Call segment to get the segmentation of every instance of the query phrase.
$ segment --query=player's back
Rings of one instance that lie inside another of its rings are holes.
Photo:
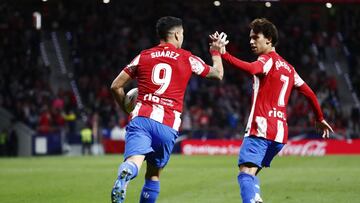
[[[255,135],[279,142],[284,143],[287,141],[287,134],[288,134],[286,109],[291,92],[296,82],[295,79],[297,75],[296,71],[291,65],[275,52],[271,52],[263,57],[268,61],[268,63],[270,68],[266,74],[258,76],[254,75],[254,86],[253,105],[249,120],[248,126],[249,134]]]
[[[162,123],[172,127],[177,130],[181,121],[180,117],[183,106],[183,100],[187,84],[193,72],[201,75],[208,72],[209,68],[203,61],[189,52],[179,48],[177,48],[171,44],[162,44],[143,51],[126,67],[125,71],[129,73],[133,77],[137,77],[139,94],[136,107],[131,114],[132,117],[141,116],[148,117]]]
[[[178,49],[168,44],[165,47],[160,45],[141,52],[141,57],[139,63],[138,70],[139,100],[144,104],[158,104],[163,105],[172,110],[177,110],[181,113],[184,93],[188,82],[191,76],[191,70],[186,59],[191,54],[183,49]]]

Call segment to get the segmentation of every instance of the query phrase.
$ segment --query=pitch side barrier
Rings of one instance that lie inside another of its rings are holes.
[[[291,155],[298,156],[314,156],[337,155],[360,155],[360,139],[346,140],[338,140],[332,139],[328,140],[312,139],[305,139],[307,140],[291,141],[287,143],[279,154],[281,156],[287,156]],[[238,155],[242,140],[199,140],[190,139],[181,141],[181,153],[185,155]]]

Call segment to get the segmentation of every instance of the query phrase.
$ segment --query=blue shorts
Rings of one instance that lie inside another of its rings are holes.
[[[265,167],[270,167],[270,164],[273,158],[277,155],[279,151],[283,148],[284,144],[262,138],[257,137],[253,136],[248,136],[243,139],[243,142],[240,149],[239,156],[238,165],[240,165],[246,163],[251,163],[256,165],[260,168]]]
[[[125,147],[125,151],[124,156],[125,160],[129,157],[135,155],[144,155],[147,162],[159,168],[163,168],[168,162],[175,143],[175,141],[178,136],[178,131],[174,130],[174,129],[167,126],[149,118],[143,117],[136,117],[130,121],[126,128]]]

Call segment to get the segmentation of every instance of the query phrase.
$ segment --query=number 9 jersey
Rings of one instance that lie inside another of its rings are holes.
[[[124,68],[125,72],[138,81],[138,94],[137,103],[130,115],[132,119],[138,116],[147,117],[164,124],[178,131],[181,123],[181,118],[180,118],[183,106],[183,102],[184,96],[188,82],[191,77],[192,73],[205,77],[210,72],[210,66],[204,63],[199,57],[195,56],[190,52],[180,48],[177,48],[171,44],[167,43],[168,44],[161,44],[155,47],[142,51],[139,55],[135,57],[131,63]]]

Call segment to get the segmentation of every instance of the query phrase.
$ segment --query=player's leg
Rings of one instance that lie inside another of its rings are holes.
[[[261,165],[265,167],[270,167],[270,164],[273,159],[279,152],[282,148],[283,148],[284,144],[275,142],[273,141],[267,140],[268,146],[263,160],[262,161]],[[261,197],[260,181],[259,180],[257,176],[257,175],[261,170],[263,168],[259,168],[256,172],[255,181],[255,202],[258,203],[262,203],[263,201]]]
[[[238,177],[238,181],[240,188],[240,193],[243,203],[251,203],[255,202],[257,177],[256,176],[257,171],[262,167],[261,163],[265,155],[266,150],[267,146],[266,140],[251,136],[244,138],[243,143],[240,150],[239,157],[238,166],[239,164],[240,173]]]
[[[117,175],[117,178],[114,184],[111,194],[111,198],[113,203],[122,203],[125,198],[127,186],[130,180],[136,177],[138,173],[145,158],[145,155],[154,150],[151,147],[151,137],[148,131],[146,123],[143,118],[137,117],[131,121],[127,127],[126,137],[125,144],[125,151],[124,155],[125,161],[120,164]]]
[[[160,173],[162,169],[152,165],[153,164],[147,163],[147,168],[145,176],[145,182],[141,192],[140,201],[140,203],[155,203],[160,192]]]
[[[147,169],[145,177],[145,183],[142,190],[140,198],[140,203],[152,203],[156,202],[156,200],[160,192],[160,173],[169,161],[170,155],[175,144],[175,140],[178,136],[178,132],[171,128],[155,121],[151,120],[150,122],[152,127],[153,127],[151,132],[152,138],[152,144],[151,146],[154,150],[154,152],[147,154],[146,158],[147,162]]]
[[[135,155],[126,159],[119,167],[118,171],[118,175],[113,187],[111,195],[113,203],[121,203],[124,201],[126,193],[127,185],[129,184],[130,180],[134,179],[137,175],[139,170],[140,169],[145,157],[144,155]]]

